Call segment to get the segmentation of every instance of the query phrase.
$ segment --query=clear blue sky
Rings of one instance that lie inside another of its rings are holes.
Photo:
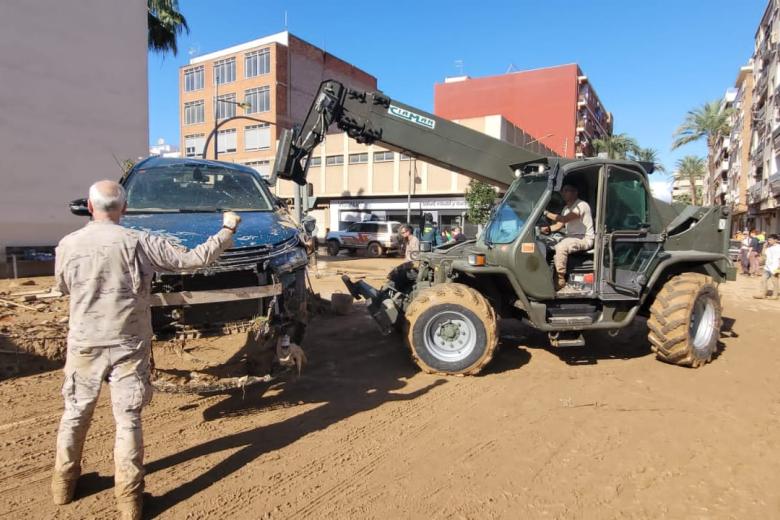
[[[379,88],[399,100],[432,111],[434,83],[459,73],[454,61],[463,60],[463,72],[473,77],[505,73],[511,65],[516,70],[576,62],[589,77],[606,108],[615,115],[615,133],[625,132],[638,139],[641,146],[656,148],[669,171],[683,154],[705,154],[703,142],[670,152],[671,135],[689,109],[723,95],[752,53],[754,35],[767,0],[637,0],[438,1],[332,2],[260,0],[180,0],[180,7],[189,22],[190,34],[181,36],[178,56],[149,54],[150,139],[179,143],[177,69],[195,56],[283,30],[286,10],[289,31],[378,77]]]

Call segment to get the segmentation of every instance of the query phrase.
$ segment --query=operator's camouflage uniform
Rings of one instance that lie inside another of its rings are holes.
[[[141,408],[151,400],[150,361],[152,331],[149,298],[153,271],[177,271],[203,267],[215,261],[232,242],[230,231],[223,229],[196,248],[188,250],[159,237],[125,228],[108,221],[92,222],[63,238],[56,250],[55,278],[59,290],[70,295],[70,316],[65,379],[62,391],[65,407],[58,433],[53,483],[72,481],[79,477],[82,449],[102,383],[105,379],[109,383],[116,427],[115,450],[115,493],[118,500],[131,500],[143,491],[143,451]]]

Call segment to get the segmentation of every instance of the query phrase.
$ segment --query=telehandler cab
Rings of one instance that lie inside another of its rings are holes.
[[[281,135],[275,166],[278,176],[304,185],[311,154],[333,124],[359,142],[377,144],[490,183],[506,192],[478,239],[420,252],[417,261],[396,268],[381,289],[343,278],[353,296],[369,300],[368,309],[384,334],[400,329],[417,364],[426,372],[448,374],[476,374],[491,361],[498,343],[498,317],[520,318],[548,334],[552,346],[584,346],[583,331],[599,329],[618,330],[631,324],[637,316],[646,316],[649,341],[659,360],[695,368],[708,362],[716,351],[721,323],[721,305],[717,284],[736,277],[728,257],[730,218],[727,208],[674,205],[652,198],[648,180],[653,164],[599,158],[569,159],[545,157],[395,101],[381,93],[351,90],[336,81],[324,81],[302,126]],[[545,210],[559,211],[563,203],[559,193],[562,183],[573,184],[594,213],[595,243],[593,249],[569,256],[567,277],[576,290],[558,293],[553,286],[552,243],[540,230],[551,223],[544,216]]]

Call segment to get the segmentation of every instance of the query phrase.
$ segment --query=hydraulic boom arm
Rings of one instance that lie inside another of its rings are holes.
[[[292,180],[301,185],[306,184],[307,168],[312,151],[323,141],[329,127],[334,123],[359,143],[376,143],[388,148],[503,188],[509,187],[515,177],[511,165],[541,159],[540,155],[398,102],[378,91],[370,92],[352,90],[333,80],[323,82],[302,126],[293,130],[286,130],[281,134],[274,167],[277,177]]]

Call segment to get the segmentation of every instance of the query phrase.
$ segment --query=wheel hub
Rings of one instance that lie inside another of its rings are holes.
[[[432,317],[426,324],[424,338],[426,348],[434,357],[447,362],[457,362],[469,356],[476,346],[477,338],[476,328],[466,316],[458,312],[446,311]]]
[[[700,298],[695,302],[691,317],[689,328],[689,333],[694,349],[698,351],[703,351],[707,349],[717,328],[716,323],[716,312],[714,304],[710,299],[704,298]]]

